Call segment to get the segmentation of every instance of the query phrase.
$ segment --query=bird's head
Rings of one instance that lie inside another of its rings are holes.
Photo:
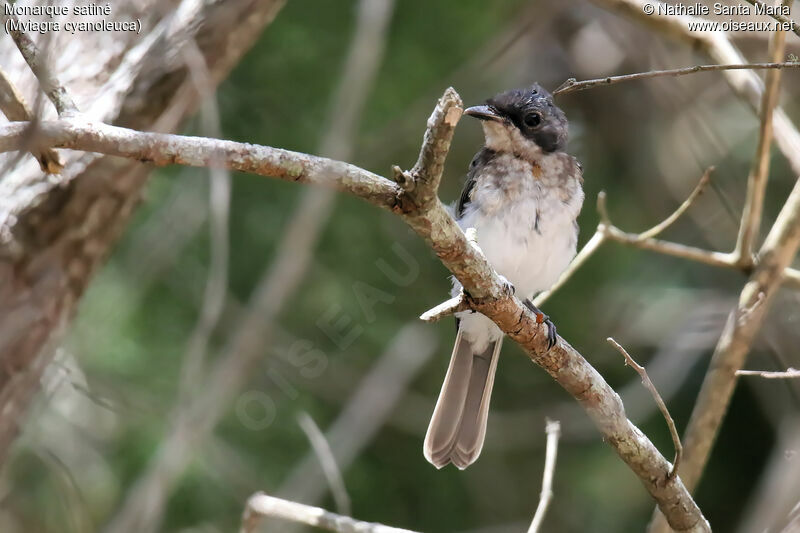
[[[553,152],[563,150],[566,145],[568,134],[567,121],[564,112],[555,105],[551,94],[536,83],[529,87],[503,92],[487,100],[485,105],[474,106],[465,110],[464,114],[481,119],[486,139],[486,147],[494,150],[534,156],[542,152]]]

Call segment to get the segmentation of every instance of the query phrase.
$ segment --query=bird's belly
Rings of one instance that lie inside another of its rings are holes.
[[[464,220],[473,223],[477,233],[477,242],[492,266],[513,284],[519,296],[531,298],[537,292],[548,289],[553,285],[575,255],[577,239],[573,215],[559,202],[552,206],[531,201],[514,202],[501,212],[489,217],[476,216],[473,221]]]

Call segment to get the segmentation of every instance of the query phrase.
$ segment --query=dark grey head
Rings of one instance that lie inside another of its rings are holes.
[[[566,117],[562,110],[555,105],[551,94],[536,83],[527,88],[511,90],[501,93],[487,100],[485,105],[471,107],[465,110],[465,114],[484,120],[504,123],[509,127],[514,127],[527,139],[533,142],[546,152],[562,151],[566,146],[568,135],[568,126]]]

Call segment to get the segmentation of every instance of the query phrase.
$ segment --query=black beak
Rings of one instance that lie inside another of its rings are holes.
[[[495,109],[487,105],[468,107],[464,112],[465,115],[472,116],[481,120],[497,121],[499,122],[503,120],[502,118]]]

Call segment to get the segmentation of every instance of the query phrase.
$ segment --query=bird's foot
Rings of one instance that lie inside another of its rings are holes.
[[[500,274],[497,274],[500,280],[503,287],[503,291],[509,296],[513,296],[516,290],[514,286],[507,278]]]
[[[549,317],[536,307],[530,299],[525,299],[523,303],[531,312],[535,314],[537,324],[544,324],[548,327],[547,340],[548,341],[547,348],[549,350],[557,343],[557,334],[556,327]]]

